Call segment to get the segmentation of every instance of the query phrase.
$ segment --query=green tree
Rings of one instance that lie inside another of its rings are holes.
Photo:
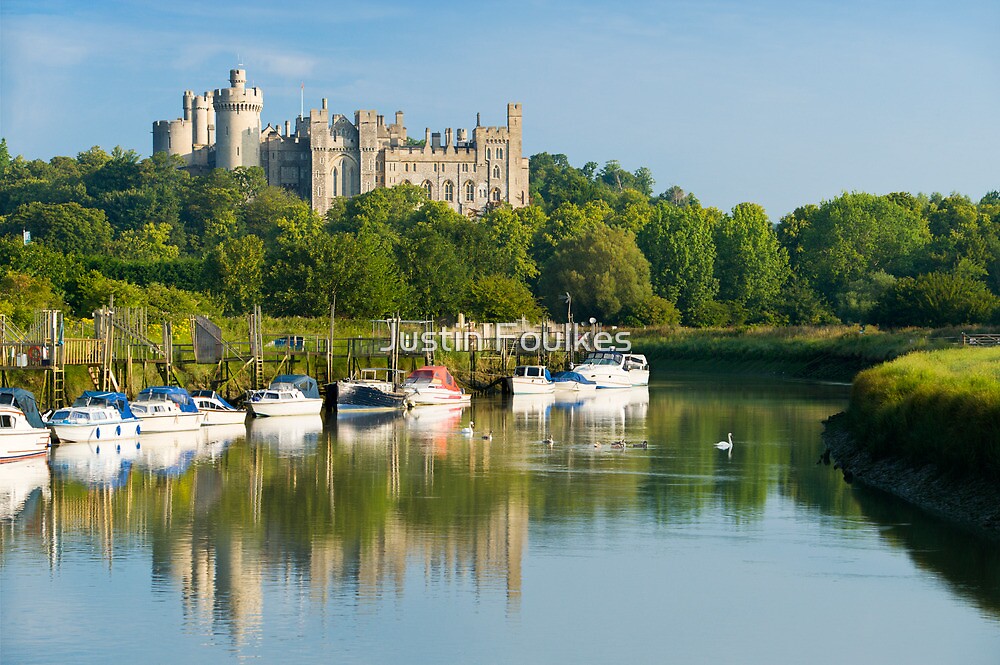
[[[23,328],[28,327],[32,323],[35,312],[42,309],[65,309],[65,305],[59,295],[55,293],[49,280],[43,277],[35,277],[25,273],[12,270],[7,270],[0,278],[0,313],[10,317],[14,324]]]
[[[83,207],[76,203],[54,204],[30,203],[19,208],[9,219],[3,228],[3,232],[20,234],[22,229],[30,231],[33,239],[41,241],[47,246],[65,254],[97,254],[105,252],[111,244],[112,229],[103,211]]]
[[[738,205],[716,225],[714,234],[716,247],[715,275],[719,283],[719,298],[735,306],[734,311],[745,311],[749,321],[767,321],[772,320],[780,299],[781,290],[790,277],[787,254],[780,245],[774,229],[764,211],[758,204],[743,203]]]
[[[850,284],[882,271],[898,277],[909,274],[930,238],[927,221],[912,209],[902,206],[888,198],[861,193],[851,193],[823,203],[802,229],[799,235],[801,250],[796,261],[797,266],[821,294],[831,302],[836,302],[840,293]]]
[[[125,231],[112,243],[111,254],[123,258],[138,261],[155,261],[172,260],[179,257],[180,251],[177,246],[169,244],[172,228],[169,224],[148,223],[141,229],[136,231],[132,230]]]
[[[701,315],[706,304],[714,300],[719,290],[719,284],[713,273],[716,253],[712,225],[707,214],[699,207],[682,208],[660,202],[656,207],[654,217],[637,236],[637,243],[651,265],[651,282],[656,294],[675,304],[680,311],[684,322],[689,325],[698,325],[706,323]]]
[[[540,285],[544,303],[550,312],[562,314],[563,309],[558,298],[565,292],[572,294],[574,315],[581,319],[592,316],[610,323],[617,323],[632,309],[638,308],[653,296],[649,275],[649,263],[639,249],[632,234],[624,230],[598,225],[590,228],[581,235],[569,237],[558,244],[552,256],[543,269]]]
[[[264,267],[265,249],[263,241],[255,235],[240,237],[228,235],[221,240],[212,251],[211,259],[218,277],[214,291],[220,295],[226,315],[235,315],[249,312],[253,306],[262,302],[261,294],[264,277]]]
[[[1000,308],[1000,298],[991,293],[983,283],[962,275],[938,272],[921,275],[915,278],[906,277],[899,280],[879,304],[874,313],[877,323],[889,326],[920,326],[939,327],[949,325],[988,323]]]
[[[515,321],[523,317],[534,322],[542,318],[542,311],[528,287],[520,281],[505,275],[494,274],[477,278],[470,285],[466,307],[471,318],[478,321],[495,322]]]

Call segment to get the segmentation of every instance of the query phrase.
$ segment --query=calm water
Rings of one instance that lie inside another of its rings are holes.
[[[271,418],[179,438],[150,439],[98,453],[81,444],[62,446],[46,460],[0,466],[0,661],[5,662],[112,662],[617,663],[623,662],[840,663],[1000,663],[1000,549],[923,515],[888,497],[849,487],[830,466],[819,465],[821,421],[846,405],[846,386],[690,376],[631,392],[603,391],[588,401],[482,399],[463,411],[427,410],[403,417]],[[650,441],[647,449],[611,450],[610,440]],[[731,457],[712,446],[732,430],[735,444]],[[472,418],[478,431],[472,438],[458,432]]]

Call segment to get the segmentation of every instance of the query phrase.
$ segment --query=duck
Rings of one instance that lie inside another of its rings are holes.
[[[619,440],[621,441],[616,441],[611,443],[611,448],[618,449],[623,449],[625,448],[625,444],[623,440]]]
[[[463,428],[459,431],[465,435],[472,435],[474,432],[474,421],[470,421],[468,426]]]
[[[594,448],[598,449],[602,448],[602,444],[603,443],[597,442],[595,443],[594,444]]]
[[[484,440],[491,440],[493,435],[493,430],[489,430],[489,432],[483,435],[482,438]]]
[[[551,446],[554,444],[554,440],[552,439],[551,434],[547,435],[545,439],[543,439],[542,443]]]
[[[631,449],[632,448],[645,449],[648,447],[648,443],[645,439],[640,443],[636,443],[630,444]]]

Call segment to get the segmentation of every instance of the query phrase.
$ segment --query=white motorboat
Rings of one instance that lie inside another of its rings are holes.
[[[56,410],[45,423],[59,443],[70,443],[112,441],[137,437],[141,431],[142,425],[132,412],[126,396],[122,393],[94,391],[86,391],[74,401],[73,405]]]
[[[517,395],[526,395],[549,394],[554,392],[555,385],[549,372],[545,366],[517,366],[511,379],[512,394]]]
[[[388,411],[405,409],[407,394],[396,389],[397,383],[396,378],[399,372],[386,368],[363,368],[357,378],[348,379],[337,382],[336,406],[338,413],[365,411]]]
[[[153,386],[140,391],[138,398],[130,405],[133,412],[140,420],[142,434],[197,430],[201,426],[205,416],[198,409],[191,396],[185,389],[174,386]]]
[[[471,396],[465,393],[445,366],[426,366],[412,372],[404,382],[402,387],[407,396],[407,401],[413,406],[440,405],[467,405],[471,403]]]
[[[649,369],[644,356],[613,351],[595,351],[587,354],[582,363],[573,367],[573,371],[596,383],[599,389],[617,389],[648,385],[649,379]]]
[[[319,393],[315,379],[304,375],[280,375],[273,380],[268,389],[251,392],[247,405],[253,416],[284,416],[318,415],[322,409],[323,401]]]
[[[44,425],[38,412],[34,396],[31,392],[18,388],[0,388],[0,463],[13,462],[19,460],[45,456],[50,443],[50,432]]]
[[[556,393],[589,393],[597,390],[597,383],[588,379],[578,372],[568,371],[562,371],[552,375]]]
[[[248,410],[235,408],[213,390],[197,390],[190,394],[195,404],[204,415],[203,425],[230,425],[244,423],[248,414]]]

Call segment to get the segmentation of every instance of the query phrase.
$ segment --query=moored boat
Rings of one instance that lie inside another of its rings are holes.
[[[194,403],[204,415],[203,425],[228,425],[244,423],[248,414],[248,410],[235,408],[213,390],[195,390],[191,394]]]
[[[438,405],[468,405],[471,401],[471,397],[462,390],[446,367],[442,366],[426,366],[412,372],[403,383],[402,387],[407,396],[408,403],[413,406]]]
[[[0,463],[10,462],[44,456],[50,443],[50,433],[42,421],[38,411],[34,396],[31,392],[18,388],[0,388]]]
[[[306,375],[280,375],[273,380],[268,388],[251,393],[247,405],[251,413],[256,416],[318,415],[322,409],[323,400],[320,396],[316,380]]]
[[[513,395],[549,394],[555,391],[555,385],[549,372],[545,366],[517,366],[511,379],[511,386]]]
[[[189,393],[183,388],[175,386],[154,386],[143,389],[131,406],[132,411],[140,420],[142,433],[156,433],[186,431],[198,429],[204,420],[204,414],[200,412]]]
[[[648,385],[649,377],[649,368],[644,356],[635,354],[629,354],[617,351],[595,351],[587,354],[582,363],[573,367],[573,371],[596,383],[598,388],[605,389],[617,389]]]
[[[405,409],[407,394],[396,389],[395,372],[388,368],[365,368],[360,371],[360,375],[356,378],[338,381],[336,401],[338,413],[360,411],[385,411]]]
[[[86,391],[70,406],[56,410],[45,423],[59,443],[98,442],[137,437],[141,431],[141,423],[132,412],[127,398],[122,392]]]

